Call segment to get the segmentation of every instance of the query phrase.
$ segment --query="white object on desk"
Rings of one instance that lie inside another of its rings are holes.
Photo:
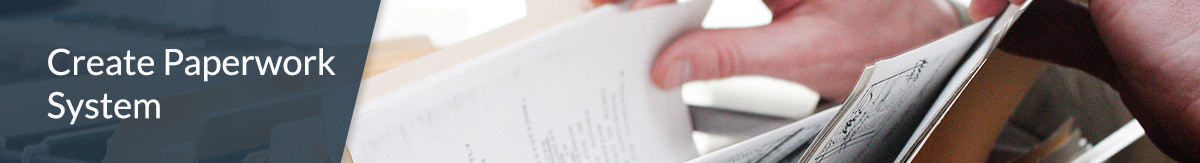
[[[1097,163],[1106,161],[1115,154],[1124,149],[1129,145],[1144,135],[1145,131],[1137,120],[1132,120],[1112,133],[1106,138],[1102,140],[1089,150],[1080,155],[1070,162],[1074,163]]]
[[[802,85],[779,79],[762,76],[737,76],[728,78],[714,80],[689,82],[684,84],[681,89],[684,102],[688,105],[706,107],[771,116],[795,119],[799,119],[812,114],[820,98],[818,93]]]

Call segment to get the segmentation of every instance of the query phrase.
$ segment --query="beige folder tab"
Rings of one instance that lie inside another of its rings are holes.
[[[402,65],[437,50],[432,44],[430,40],[427,36],[414,36],[375,42],[371,43],[367,57],[365,67],[363,74],[363,80],[387,71],[400,65]]]

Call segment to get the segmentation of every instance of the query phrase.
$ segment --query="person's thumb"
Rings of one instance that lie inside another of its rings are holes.
[[[685,82],[695,80],[715,79],[737,75],[742,75],[760,72],[756,66],[776,50],[774,46],[762,46],[792,41],[770,40],[778,37],[771,37],[771,31],[765,27],[741,29],[706,30],[692,32],[679,38],[673,43],[665,48],[656,60],[651,74],[657,86],[663,89],[670,89],[681,86]]]

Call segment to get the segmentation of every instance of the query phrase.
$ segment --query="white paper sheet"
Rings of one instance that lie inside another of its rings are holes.
[[[779,128],[732,145],[688,161],[690,163],[743,163],[754,162],[773,163],[782,161],[788,155],[797,150],[803,150],[803,145],[811,141],[837,113],[843,106],[836,106]]]
[[[603,6],[589,13],[466,62],[361,105],[352,120],[348,144],[355,162],[681,162],[696,156],[687,111],[676,91],[661,91],[654,86],[649,76],[650,65],[661,47],[683,32],[697,28],[711,1],[703,0],[630,12],[614,6]]]

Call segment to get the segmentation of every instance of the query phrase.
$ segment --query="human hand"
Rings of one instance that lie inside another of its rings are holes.
[[[670,89],[678,87],[687,81],[711,79],[740,75],[765,75],[801,83],[819,92],[825,100],[843,101],[850,92],[865,66],[881,59],[893,56],[926,43],[958,29],[960,24],[954,11],[948,2],[941,0],[907,0],[889,1],[867,0],[766,0],[766,4],[773,14],[773,21],[767,26],[739,29],[726,29],[693,31],[679,38],[660,53],[653,67],[652,76],[659,88]],[[632,8],[637,9],[670,2],[673,0],[641,0],[634,3]]]
[[[1140,121],[1148,135],[1163,152],[1180,161],[1187,162],[1200,162],[1200,31],[1200,1],[1188,0],[1093,0],[1088,3],[1090,10],[1068,2],[1057,0],[1036,0],[1011,29],[999,48],[1004,51],[1080,69],[1106,81],[1118,91],[1132,115]],[[974,0],[970,9],[972,17],[977,19],[998,14],[1009,0]],[[1014,3],[1022,3],[1026,0],[1011,0]]]

